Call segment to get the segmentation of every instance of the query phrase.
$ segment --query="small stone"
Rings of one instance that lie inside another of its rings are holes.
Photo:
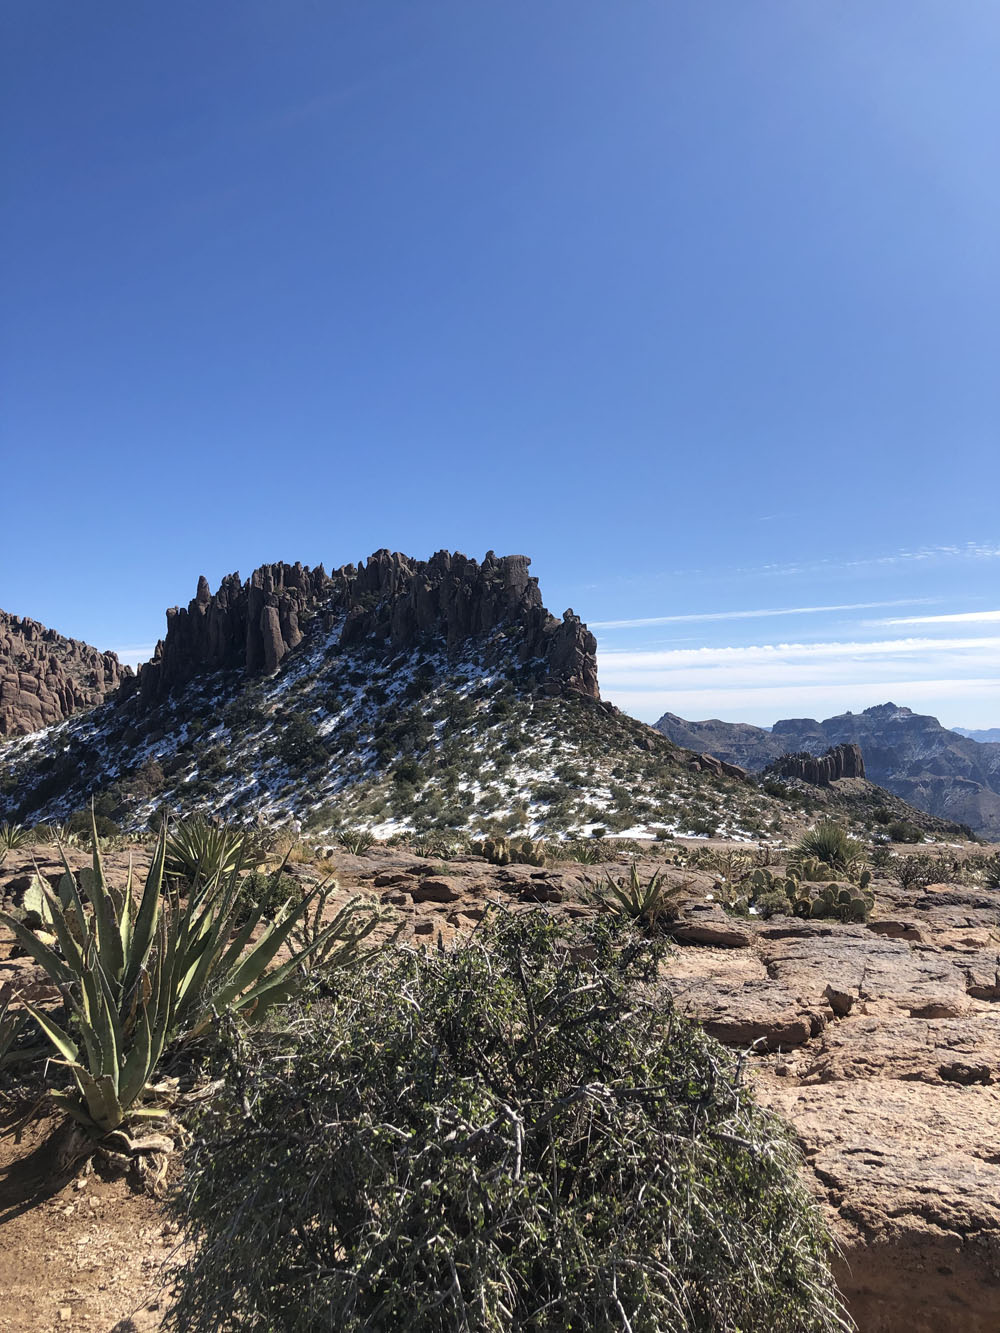
[[[68,1306],[59,1307],[58,1314],[58,1318],[60,1322],[69,1322],[72,1317],[72,1309]]]

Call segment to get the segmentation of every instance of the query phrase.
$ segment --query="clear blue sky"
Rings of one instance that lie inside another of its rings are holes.
[[[1000,10],[991,0],[443,0],[114,0],[10,0],[0,8],[3,222],[2,432],[4,492],[0,605],[102,646],[140,651],[162,632],[164,608],[193,596],[196,579],[279,559],[338,565],[384,545],[422,557],[439,548],[528,552],[553,610],[571,605],[589,621],[661,621],[600,629],[604,691],[636,714],[773,718],[863,706],[891,697],[964,725],[1000,725],[996,620],[883,625],[878,621],[987,612],[1000,607]],[[694,621],[663,617],[814,607],[855,609]]]

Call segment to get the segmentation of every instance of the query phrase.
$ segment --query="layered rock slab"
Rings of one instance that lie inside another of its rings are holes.
[[[886,889],[880,897],[886,913],[867,927],[780,919],[755,926],[746,950],[684,949],[672,963],[665,981],[680,1006],[724,1043],[763,1054],[753,1065],[759,1096],[792,1124],[806,1155],[812,1187],[824,1204],[842,1249],[837,1276],[862,1333],[995,1333],[1000,1327],[1000,1004],[993,998],[1000,945],[1000,895],[944,888],[912,897]]]

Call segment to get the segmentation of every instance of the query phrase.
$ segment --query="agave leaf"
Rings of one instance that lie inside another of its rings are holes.
[[[76,1045],[66,1032],[42,1010],[26,1002],[25,1009],[31,1016],[63,1057],[72,1062],[77,1062],[79,1055],[79,1051]]]
[[[288,938],[296,924],[304,915],[321,890],[321,886],[317,886],[308,896],[302,899],[283,921],[268,930],[254,948],[247,953],[236,968],[229,982],[212,997],[212,1003],[218,1008],[228,1007],[246,988],[256,982]]]
[[[48,944],[38,938],[36,934],[22,923],[7,913],[0,913],[0,922],[13,932],[18,942],[35,961],[41,965],[52,980],[60,984],[68,983],[73,979],[73,973],[67,965]]]
[[[94,918],[100,963],[107,976],[114,979],[116,986],[120,985],[124,967],[124,954],[118,918],[114,902],[104,879],[99,853],[95,848],[95,869],[88,873],[85,883],[94,911]]]
[[[133,927],[127,932],[123,930],[127,958],[122,977],[122,989],[125,994],[131,992],[146,962],[156,933],[161,904],[166,846],[166,826],[161,829],[146,879],[142,897]]]

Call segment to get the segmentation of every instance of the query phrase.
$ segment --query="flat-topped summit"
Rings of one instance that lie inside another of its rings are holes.
[[[462,554],[440,551],[424,562],[383,548],[359,565],[347,564],[327,575],[324,568],[282,563],[262,565],[244,583],[237,572],[225,577],[214,595],[203,575],[194,598],[186,607],[167,610],[167,636],[158,644],[153,660],[139,670],[138,686],[142,701],[151,703],[206,672],[241,669],[249,676],[273,673],[286,656],[302,642],[306,624],[319,616],[326,631],[337,628],[340,647],[365,642],[399,651],[412,649],[433,640],[452,652],[507,626],[518,661],[538,665],[540,685],[550,694],[573,693],[598,700],[596,639],[570,609],[560,620],[546,611],[527,556],[486,554],[481,563]]]
[[[30,618],[23,618],[0,611],[0,736],[13,736],[31,733],[99,703],[132,675],[131,669],[121,664],[113,652],[102,652],[88,644],[66,637]]]

